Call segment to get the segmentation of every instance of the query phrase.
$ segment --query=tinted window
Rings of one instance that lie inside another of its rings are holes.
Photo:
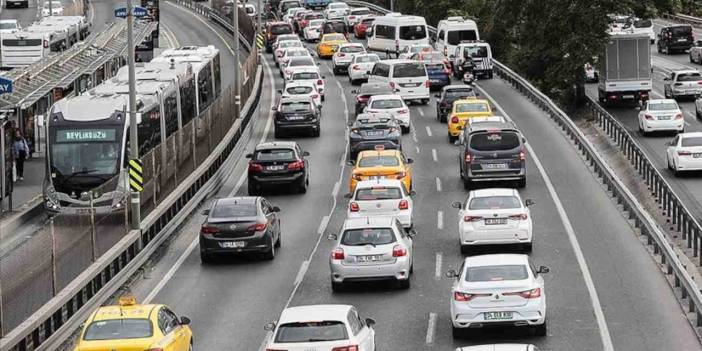
[[[445,69],[444,64],[442,63],[431,63],[425,65],[427,69],[427,70],[436,71],[441,71]]]
[[[468,97],[473,97],[475,96],[475,92],[471,89],[450,89],[452,90],[447,90],[445,93],[445,97],[455,99],[455,98]]]
[[[660,103],[649,103],[648,108],[648,110],[655,111],[674,110],[678,109],[678,107],[677,103],[673,102],[664,102]]]
[[[411,26],[400,26],[399,33],[399,38],[402,40],[418,40],[423,39],[427,37],[426,26],[422,25],[415,25]]]
[[[469,282],[503,281],[512,280],[523,280],[528,278],[527,267],[523,265],[501,265],[497,266],[491,266],[471,267],[467,269],[465,280]]]
[[[400,188],[392,187],[385,187],[380,186],[376,187],[359,189],[356,193],[355,199],[363,201],[364,200],[378,200],[401,199],[402,197]]]
[[[462,103],[456,105],[456,112],[489,112],[490,110],[488,105],[483,103]]]
[[[360,159],[358,166],[361,167],[367,167],[386,166],[390,167],[395,166],[399,166],[399,160],[394,156],[365,156]]]
[[[294,80],[301,80],[316,79],[320,78],[317,72],[300,72],[298,73],[293,73],[292,78]]]
[[[647,19],[645,20],[636,20],[634,23],[634,27],[637,28],[649,28],[653,26],[652,21]]]
[[[297,58],[299,59],[291,59],[288,66],[290,67],[303,66],[313,66],[315,65],[313,59],[309,58],[301,58],[303,59]]]
[[[376,38],[383,39],[395,39],[395,31],[396,31],[394,26],[382,25],[376,25],[375,28],[374,35]]]
[[[319,26],[324,23],[324,20],[320,20],[322,19],[318,20],[314,20],[310,21],[309,25],[310,27],[314,27]]]
[[[692,31],[690,26],[681,26],[677,27],[672,27],[671,30],[673,36],[687,36],[692,35]]]
[[[695,72],[693,73],[683,73],[678,75],[677,78],[678,81],[697,81],[702,80],[702,76],[699,72]]]
[[[389,65],[381,63],[379,63],[374,65],[372,72],[371,70],[371,75],[385,77],[389,77],[390,69]]]
[[[351,10],[350,14],[353,15],[370,15],[370,10],[366,9],[361,9],[359,10]]]
[[[488,197],[477,197],[472,199],[469,205],[469,209],[474,210],[499,209],[507,209],[522,208],[518,198],[514,196],[490,196]]]
[[[686,137],[682,139],[682,141],[681,146],[686,147],[702,146],[702,137]]]
[[[374,245],[383,245],[395,242],[395,237],[391,228],[365,228],[361,229],[350,229],[345,231],[342,236],[341,243],[342,245],[351,246],[362,246],[371,244]]]
[[[255,156],[255,160],[262,161],[274,161],[289,160],[294,159],[294,153],[292,149],[266,149],[264,150],[260,150],[256,152]]]
[[[257,208],[256,204],[252,202],[246,203],[239,203],[229,202],[223,203],[220,201],[215,205],[210,214],[210,217],[215,218],[240,217],[252,217],[257,216]]]
[[[326,33],[345,33],[345,24],[342,22],[326,22],[323,26],[323,32]]]
[[[520,143],[519,134],[512,132],[505,132],[505,133],[497,131],[497,132],[476,133],[470,136],[470,148],[479,151],[487,151],[510,150],[519,147]]]
[[[476,40],[477,38],[477,34],[475,30],[457,30],[453,31],[447,31],[447,43],[451,45],[458,45],[461,41]]]
[[[367,19],[363,19],[361,23],[365,25],[370,25],[376,20],[373,18],[365,18]]]
[[[289,94],[297,95],[298,94],[308,94],[312,92],[313,88],[314,87],[308,86],[293,86],[295,87],[290,87],[285,90]]]
[[[310,14],[306,14],[304,18],[307,20],[318,19],[322,19],[323,17],[324,16],[320,13],[312,13]],[[324,21],[318,21],[316,25],[320,25],[319,24]]]
[[[310,102],[303,101],[300,101],[296,102],[290,102],[282,103],[280,108],[281,112],[306,112],[311,110],[312,106]]]
[[[400,63],[395,65],[394,68],[393,77],[396,78],[419,77],[426,76],[426,72],[423,64],[416,62],[418,63]]]
[[[389,86],[385,85],[369,84],[365,84],[361,86],[361,92],[359,93],[368,95],[372,94],[376,95],[385,94],[392,94],[393,90]],[[375,65],[373,71],[376,71],[375,67],[383,66],[387,67],[388,66],[381,63]]]
[[[337,321],[320,321],[316,322],[311,322],[289,323],[279,326],[275,339],[276,343],[292,343],[316,341],[325,341],[344,340],[348,338],[345,325],[341,322]]]
[[[298,41],[292,40],[284,40],[286,41],[279,42],[279,48],[287,48],[298,47],[302,47],[302,43]]]
[[[384,100],[376,100],[372,102],[370,107],[373,109],[387,109],[402,108],[403,104],[401,100],[393,99],[388,99]]]
[[[284,34],[291,34],[292,30],[290,26],[282,24],[278,24],[280,25],[275,25],[271,26],[270,32],[273,34],[277,35]]]
[[[83,337],[83,340],[102,340],[125,339],[144,338],[151,337],[153,333],[151,321],[147,319],[113,319],[115,320],[94,321],[88,326]]]
[[[333,34],[329,35],[325,35],[324,37],[324,41],[338,41],[345,40],[345,38],[343,34]]]

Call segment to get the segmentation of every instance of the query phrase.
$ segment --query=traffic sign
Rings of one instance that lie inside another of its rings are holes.
[[[131,191],[138,192],[143,191],[143,166],[141,160],[137,159],[130,159],[129,162],[129,182]]]
[[[134,6],[133,9],[133,15],[138,18],[147,16],[147,9],[143,7],[138,6]],[[115,17],[124,18],[128,17],[127,16],[127,9],[126,7],[122,7],[114,10]]]
[[[0,77],[0,95],[5,94],[12,93],[13,91],[13,81],[10,79],[2,77]]]

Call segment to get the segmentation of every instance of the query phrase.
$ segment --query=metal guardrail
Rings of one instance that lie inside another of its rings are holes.
[[[205,197],[209,192],[216,188],[223,178],[232,171],[237,159],[229,156],[242,154],[245,145],[250,137],[252,129],[250,121],[260,100],[263,82],[263,72],[258,62],[258,52],[253,49],[243,68],[255,71],[248,75],[256,79],[249,79],[241,88],[251,92],[243,106],[240,116],[226,132],[222,140],[212,151],[203,164],[183,180],[142,222],[140,231],[131,231],[30,317],[6,335],[0,341],[0,351],[54,350],[71,335],[95,308],[117,291],[173,232],[187,216]],[[234,98],[225,100],[233,103]]]
[[[667,19],[675,21],[681,23],[690,24],[696,27],[702,27],[702,18],[695,17],[687,15],[681,14],[675,14],[665,13],[660,17]]]
[[[235,32],[230,20],[220,14],[219,11],[214,10],[207,6],[193,1],[185,0],[171,0],[174,2],[188,8],[201,15],[210,19],[225,29],[231,34]],[[251,52],[251,43],[253,43],[254,36],[253,31],[249,31],[244,29],[248,23],[240,21],[240,27],[239,38],[244,47],[247,51]],[[248,21],[253,27],[253,24],[249,19]],[[248,20],[248,16],[244,15]]]

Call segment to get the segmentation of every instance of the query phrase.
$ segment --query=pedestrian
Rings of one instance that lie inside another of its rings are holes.
[[[24,163],[27,157],[29,150],[28,144],[24,138],[19,130],[16,130],[14,140],[12,145],[12,149],[16,167],[17,175],[18,180],[23,180]]]

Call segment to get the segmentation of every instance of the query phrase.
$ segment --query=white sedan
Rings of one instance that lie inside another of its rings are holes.
[[[504,245],[508,244],[519,245],[528,253],[532,248],[532,220],[528,206],[534,203],[529,199],[524,204],[517,190],[505,188],[489,188],[471,191],[464,203],[456,202],[451,205],[459,210],[458,223],[460,244],[462,253],[468,253],[470,248],[483,245]]]
[[[702,132],[694,132],[692,133],[683,133],[679,134],[670,142],[668,144],[666,152],[667,154],[667,162],[668,168],[672,170],[676,176],[681,171],[697,171],[702,170]]]
[[[330,19],[337,18],[345,16],[348,12],[350,8],[347,3],[341,2],[330,2],[324,11],[325,18]]]
[[[297,48],[304,49],[304,46],[301,41],[297,40],[287,40],[279,43],[277,47],[274,52],[274,61],[276,62],[276,66],[280,64],[280,59],[285,53],[285,51],[293,48]]]
[[[378,179],[376,180],[367,180],[358,182],[353,194],[349,194],[350,198],[347,213],[347,218],[360,218],[380,216],[390,216],[398,219],[404,228],[412,228],[413,224],[413,202],[411,196],[414,192],[407,192],[401,181],[394,179]]]
[[[265,329],[272,332],[273,337],[267,342],[266,350],[337,350],[375,351],[375,333],[374,329],[375,321],[370,318],[361,318],[353,305],[309,305],[303,306],[288,307],[284,309],[276,323],[267,323]]]
[[[482,328],[495,325],[533,328],[537,336],[545,336],[547,332],[546,303],[544,281],[541,274],[550,272],[547,267],[541,266],[537,269],[531,264],[527,255],[517,254],[489,254],[469,257],[465,258],[460,271],[450,270],[446,273],[447,278],[455,278],[451,291],[450,313],[452,321],[452,330],[454,338],[462,337],[463,331],[469,328]]]
[[[325,21],[324,19],[315,19],[310,21],[308,25],[304,28],[303,32],[303,36],[306,42],[311,42],[320,39],[321,28]]]
[[[372,95],[368,101],[365,109],[364,107],[364,113],[388,113],[394,116],[400,126],[401,126],[403,133],[409,132],[410,128],[410,111],[406,104],[400,95]]]
[[[488,345],[481,345],[462,347],[457,348],[455,351],[539,351],[539,348],[537,346],[530,344],[490,344]]]
[[[289,80],[294,68],[303,68],[301,67],[309,68],[313,68],[318,69],[318,65],[312,57],[293,57],[285,64],[280,66],[281,77],[285,79],[285,80]]]
[[[645,102],[638,115],[638,127],[642,135],[646,135],[650,132],[659,131],[671,131],[684,132],[685,123],[683,113],[680,109],[676,101],[672,99],[652,99]]]
[[[321,97],[316,88],[316,84],[310,81],[287,81],[284,89],[280,92],[282,98],[289,97],[299,97],[308,96],[315,102],[317,106],[321,108],[322,104]]]
[[[42,15],[43,17],[52,16],[59,16],[63,15],[63,13],[64,9],[62,4],[61,1],[48,1],[43,4],[42,11]]]
[[[354,55],[364,53],[366,53],[365,47],[359,43],[345,43],[340,45],[332,57],[332,66],[334,74],[338,74],[347,69],[350,63],[352,62]]]
[[[366,54],[358,54],[354,55],[352,60],[348,67],[349,80],[352,85],[356,84],[360,81],[368,80],[368,72],[372,69],[376,62],[378,62],[381,60],[377,54]]]
[[[283,55],[279,58],[279,63],[282,64],[287,64],[290,58],[295,57],[312,57],[312,56],[308,49],[307,49],[303,47],[291,47],[293,48],[288,48],[283,51]]]
[[[324,93],[325,91],[325,77],[320,74],[318,67],[303,67],[301,68],[293,68],[289,78],[286,80],[291,81],[311,81],[317,85],[317,90],[321,96],[321,101],[324,101],[325,97]]]

